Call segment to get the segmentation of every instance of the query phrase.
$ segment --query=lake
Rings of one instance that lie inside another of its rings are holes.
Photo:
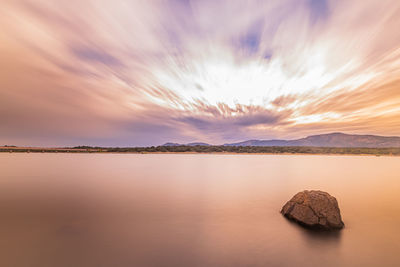
[[[188,266],[400,266],[400,157],[301,155],[236,155],[214,154],[92,154],[0,153],[0,266],[13,267],[69,267]],[[306,189],[318,189],[328,192],[337,198],[345,226],[342,231],[334,233],[312,232],[286,220],[280,213],[281,207],[296,193]]]

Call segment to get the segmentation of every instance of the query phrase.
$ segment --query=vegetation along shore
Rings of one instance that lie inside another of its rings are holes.
[[[316,147],[294,146],[204,146],[200,145],[196,146],[178,145],[180,146],[162,146],[140,147],[102,147],[82,146],[57,148],[27,147],[5,146],[0,147],[0,152],[39,153],[211,153],[234,154],[311,154],[328,154],[351,155],[377,155],[400,156],[400,148],[368,148],[362,147],[358,148],[350,147]]]

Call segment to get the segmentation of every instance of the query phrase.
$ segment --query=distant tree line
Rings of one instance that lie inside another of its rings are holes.
[[[69,153],[259,153],[282,154],[356,154],[385,155],[400,155],[400,148],[359,148],[321,147],[307,147],[297,146],[293,147],[273,146],[201,146],[203,145],[193,146],[180,145],[178,146],[162,146],[140,147],[103,147],[81,146],[62,148],[17,148],[13,147],[1,148],[0,152],[37,152],[56,153],[60,152]]]
[[[135,152],[152,153],[156,152],[175,153],[183,152],[206,153],[262,153],[283,154],[287,153],[292,154],[362,154],[385,155],[400,155],[400,148],[350,148],[328,147],[305,147],[301,146],[295,147],[271,146],[191,146],[181,145],[179,146],[136,147],[130,148],[111,148],[105,149],[109,152]]]

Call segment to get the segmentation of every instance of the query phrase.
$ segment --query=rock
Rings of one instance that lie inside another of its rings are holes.
[[[330,230],[337,230],[343,228],[344,224],[341,218],[340,210],[336,198],[325,192],[313,190],[306,190],[296,194],[295,196],[284,205],[281,211],[282,214],[289,219],[295,221],[304,226],[315,229]]]

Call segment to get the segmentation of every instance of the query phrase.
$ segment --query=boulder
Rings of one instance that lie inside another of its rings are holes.
[[[333,230],[337,230],[343,228],[344,224],[341,218],[340,210],[336,198],[325,192],[314,190],[306,190],[296,194],[295,196],[284,205],[281,211],[282,214],[289,219],[295,221],[304,226],[312,229]]]

